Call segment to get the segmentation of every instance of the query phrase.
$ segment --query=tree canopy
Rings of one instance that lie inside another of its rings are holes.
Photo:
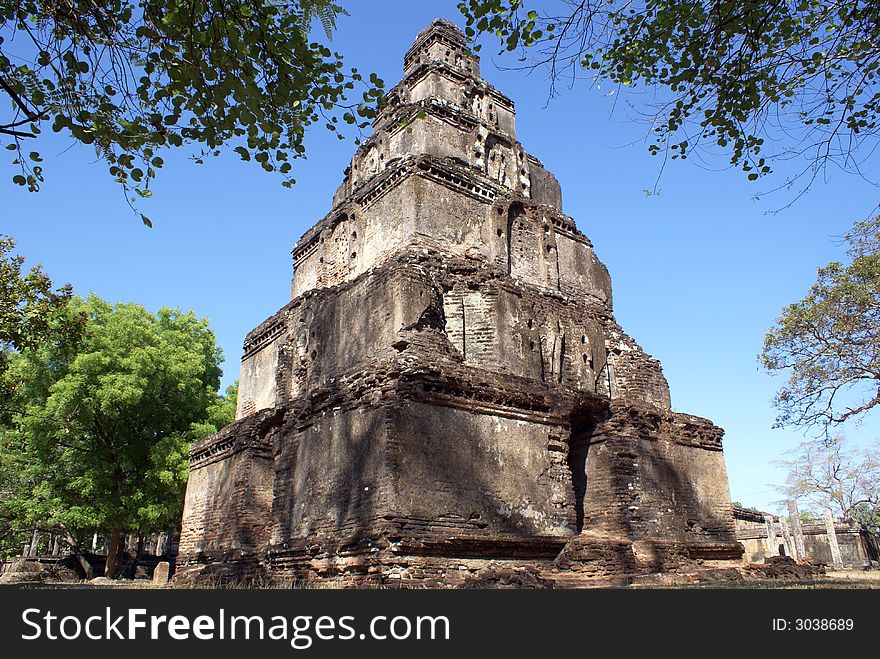
[[[28,272],[23,272],[24,256],[14,254],[15,242],[13,238],[0,235],[0,421],[7,419],[12,410],[10,406],[10,381],[4,377],[11,352],[36,348],[41,342],[51,338],[68,343],[76,339],[82,324],[79,318],[61,313],[71,299],[72,290],[69,285],[55,288],[52,282],[39,265],[32,267]]]
[[[12,349],[19,350],[35,347],[39,341],[47,336],[52,315],[66,305],[72,294],[72,288],[68,285],[55,289],[50,278],[44,273],[40,265],[32,267],[25,275],[22,270],[25,262],[25,256],[14,254],[15,242],[12,237],[0,235],[0,350],[5,351]]]
[[[523,66],[548,70],[553,94],[559,81],[584,76],[609,83],[618,90],[641,87],[650,92],[633,102],[634,113],[650,123],[649,151],[673,158],[721,153],[753,181],[770,172],[772,159],[795,159],[801,164],[794,177],[806,176],[807,184],[831,164],[857,174],[876,146],[880,97],[880,5],[863,0],[799,0],[792,2],[753,0],[644,0],[640,2],[609,0],[566,0],[555,3],[557,10],[540,9],[533,0],[463,0],[459,6],[467,21],[466,34],[473,39],[483,32],[499,37],[503,50],[520,51]]]
[[[38,150],[39,136],[46,125],[94,148],[107,164],[110,175],[124,188],[129,203],[152,194],[149,184],[163,165],[162,149],[192,145],[197,161],[229,144],[243,160],[257,162],[265,171],[281,173],[287,186],[293,184],[291,161],[303,157],[305,130],[320,121],[333,132],[341,122],[365,127],[384,83],[373,74],[366,81],[356,68],[345,68],[341,55],[309,35],[312,21],[319,18],[328,40],[343,9],[331,0],[114,0],[98,3],[88,0],[25,0],[0,4],[0,97],[7,96],[9,104],[0,110],[0,137],[5,136],[15,169],[14,182],[36,192],[44,178],[43,159]],[[358,100],[348,98],[362,88]]]
[[[847,235],[849,264],[833,262],[818,271],[818,279],[804,299],[786,307],[766,336],[761,357],[764,367],[771,372],[788,372],[788,381],[777,394],[775,403],[780,412],[776,425],[819,430],[827,435],[831,427],[863,415],[880,404],[880,217],[857,223]]]
[[[111,304],[93,295],[85,300],[74,298],[64,313],[81,314],[87,319],[81,339],[72,348],[54,340],[12,355],[9,375],[17,385],[14,394],[16,415],[0,435],[0,471],[4,493],[0,506],[0,518],[19,529],[63,527],[74,532],[112,532],[108,572],[112,574],[125,531],[149,532],[177,527],[188,470],[188,454],[191,443],[231,421],[232,404],[217,395],[222,357],[205,319],[167,307],[154,314],[135,304]]]

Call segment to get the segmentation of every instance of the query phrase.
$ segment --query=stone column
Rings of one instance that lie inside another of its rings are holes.
[[[795,500],[788,500],[788,508],[791,521],[794,540],[798,555],[797,558],[802,559],[806,558],[803,534],[797,505]]]
[[[780,527],[781,525],[784,541],[784,545],[790,557],[796,560],[798,559],[797,550],[792,538],[787,518],[783,517],[780,517]]]
[[[765,523],[767,532],[766,541],[767,556],[778,556],[778,548],[777,535],[775,529],[773,518],[770,514],[765,517]]]
[[[827,535],[832,557],[832,563],[835,570],[843,569],[842,558],[836,534],[833,515],[830,509],[826,509],[824,515]]]
[[[36,557],[38,554],[40,535],[41,535],[39,531],[35,529],[32,534],[30,545],[28,549],[28,557]]]

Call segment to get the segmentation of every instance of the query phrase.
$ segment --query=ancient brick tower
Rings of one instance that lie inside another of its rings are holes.
[[[438,19],[422,32],[404,58],[404,80],[388,93],[388,105],[375,122],[375,134],[358,149],[328,213],[295,244],[291,302],[249,334],[244,345],[236,422],[193,447],[178,562],[180,578],[260,573],[278,578],[323,579],[346,584],[454,585],[505,580],[566,583],[574,575],[603,577],[685,569],[739,559],[722,449],[722,430],[705,419],[671,412],[668,387],[660,367],[617,325],[612,314],[610,277],[586,237],[564,213],[558,181],[516,140],[514,103],[479,77],[479,63],[455,25]]]

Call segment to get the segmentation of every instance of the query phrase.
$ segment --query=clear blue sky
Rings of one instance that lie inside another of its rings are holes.
[[[622,98],[612,113],[613,97],[582,82],[547,104],[547,83],[542,76],[498,68],[516,64],[490,44],[481,52],[483,76],[516,102],[518,137],[561,180],[565,212],[574,218],[612,274],[616,316],[626,331],[663,363],[675,410],[706,416],[727,430],[725,445],[732,499],[767,510],[778,497],[772,486],[785,478],[771,463],[804,438],[800,434],[770,429],[775,415],[770,403],[779,381],[761,372],[756,358],[765,332],[784,305],[801,298],[814,280],[817,267],[844,255],[838,238],[854,220],[868,216],[879,200],[876,188],[860,179],[833,173],[790,209],[768,215],[792,199],[792,192],[755,200],[755,195],[781,183],[782,176],[751,184],[740,171],[707,171],[690,161],[669,163],[659,180],[660,195],[645,196],[658,177],[660,161],[647,154],[643,126],[630,121]],[[163,153],[166,163],[143,210],[155,221],[148,230],[130,212],[121,194],[90,147],[74,146],[49,131],[41,145],[47,179],[41,192],[34,195],[11,183],[11,167],[0,180],[0,233],[12,234],[29,263],[40,262],[57,283],[70,282],[79,295],[93,291],[111,301],[135,301],[155,310],[164,305],[190,308],[209,319],[227,358],[223,384],[237,380],[243,335],[288,301],[291,270],[290,247],[308,227],[325,214],[354,148],[352,141],[341,142],[318,126],[308,135],[308,160],[295,162],[296,186],[288,191],[276,178],[230,152],[199,167],[182,153]],[[344,2],[351,16],[342,18],[332,45],[353,66],[378,73],[390,87],[401,78],[403,55],[420,29],[439,16],[463,25],[454,0],[427,2]],[[876,419],[847,432],[862,443],[878,436]]]

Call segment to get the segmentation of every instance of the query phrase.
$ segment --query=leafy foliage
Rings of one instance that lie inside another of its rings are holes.
[[[722,152],[753,181],[769,172],[772,157],[804,157],[808,163],[797,176],[807,174],[810,181],[830,163],[856,173],[876,142],[880,96],[880,5],[865,0],[772,2],[757,0],[647,0],[640,2],[566,0],[558,12],[528,10],[529,0],[463,0],[459,6],[468,23],[466,34],[472,39],[485,32],[499,37],[503,50],[519,50],[528,67],[548,67],[554,94],[557,79],[586,73],[622,88],[642,85],[653,91],[647,114],[652,127],[649,151],[683,159],[700,147]],[[784,138],[782,144],[769,138]]]
[[[780,488],[787,498],[799,499],[808,506],[815,516],[820,516],[825,509],[831,509],[836,515],[855,520],[876,531],[880,528],[878,521],[880,517],[880,446],[869,449],[857,449],[849,447],[843,435],[826,440],[804,442],[787,454],[788,458],[780,463],[788,472],[786,484]]]
[[[70,285],[54,289],[51,281],[38,264],[23,274],[24,257],[13,253],[15,242],[11,237],[0,236],[0,421],[6,420],[11,412],[10,401],[10,380],[3,377],[6,372],[11,351],[37,348],[40,343],[50,338],[68,344],[76,341],[82,326],[81,318],[63,316],[60,312],[67,306],[72,294]],[[63,318],[70,322],[59,322]]]
[[[72,291],[69,285],[53,290],[53,283],[38,264],[25,274],[21,273],[26,257],[12,254],[16,243],[10,236],[0,236],[0,350],[33,348],[48,335],[52,314],[66,305],[72,295]]]
[[[8,526],[22,529],[63,527],[78,533],[115,530],[148,532],[172,528],[178,525],[188,470],[188,452],[193,441],[217,429],[214,423],[225,423],[229,416],[229,399],[217,397],[222,357],[205,319],[164,307],[156,315],[135,304],[110,304],[93,295],[86,300],[75,298],[64,313],[87,317],[82,339],[74,350],[63,350],[63,343],[50,341],[12,356],[10,374],[18,384],[15,395],[16,412],[12,424],[0,432],[0,482],[3,490],[0,517]]]
[[[200,423],[194,423],[191,427],[190,431],[193,441],[197,441],[232,423],[235,419],[238,391],[238,381],[228,387],[223,395],[215,395],[213,402],[207,407],[205,420]]]
[[[384,83],[373,74],[367,82],[355,68],[346,71],[340,54],[309,38],[310,23],[318,18],[329,38],[343,9],[330,0],[110,0],[99,4],[89,0],[27,0],[0,4],[0,90],[10,98],[12,114],[0,126],[19,171],[12,180],[36,192],[44,178],[41,154],[27,146],[49,121],[54,132],[63,131],[79,142],[93,145],[125,192],[150,197],[150,183],[164,163],[161,150],[191,144],[197,146],[196,162],[230,144],[243,160],[257,162],[265,171],[281,173],[286,187],[293,184],[291,161],[304,156],[303,137],[308,126],[321,121],[333,132],[341,119],[362,129],[372,117]],[[363,89],[360,102],[352,102],[347,98],[360,85]]]
[[[856,224],[846,236],[849,246],[850,265],[833,262],[818,271],[818,280],[804,299],[787,307],[766,336],[761,357],[764,367],[770,372],[789,371],[788,383],[777,393],[775,403],[780,411],[777,426],[817,427],[827,434],[831,426],[862,415],[880,404],[880,218],[873,218]],[[855,395],[857,402],[850,402]]]

